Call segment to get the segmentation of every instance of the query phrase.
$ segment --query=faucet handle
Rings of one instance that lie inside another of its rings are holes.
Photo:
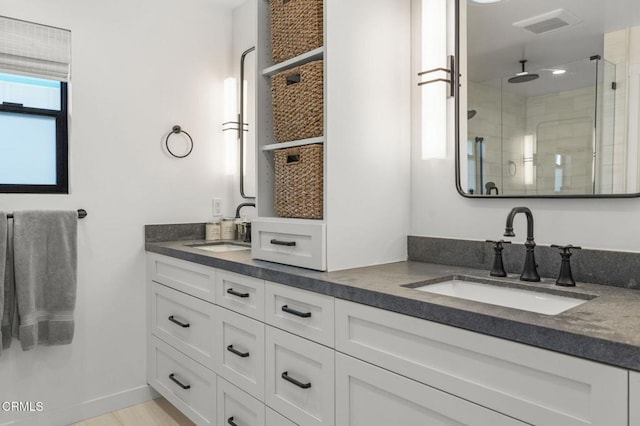
[[[492,243],[495,255],[494,256],[494,261],[490,276],[502,277],[506,277],[507,275],[505,271],[502,258],[503,244],[511,244],[511,241],[497,240],[486,240],[486,242]]]
[[[568,245],[559,245],[553,244],[549,247],[556,248],[557,248],[561,251],[561,255],[564,254],[571,254],[571,250],[583,249],[579,246],[574,246],[570,244]]]
[[[560,273],[555,285],[564,286],[575,286],[575,282],[572,275],[570,264],[571,250],[582,249],[578,246],[568,245],[560,245],[552,244],[551,247],[554,248],[558,248],[560,251],[560,255],[562,259]]]
[[[511,244],[511,241],[499,240],[485,240],[485,242],[492,243],[494,244],[494,250],[498,249],[502,250],[504,248],[503,245],[504,244]]]

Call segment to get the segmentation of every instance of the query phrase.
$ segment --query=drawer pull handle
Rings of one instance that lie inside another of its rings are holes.
[[[270,242],[271,244],[276,245],[291,247],[295,247],[296,246],[296,242],[294,241],[283,241],[275,239],[271,239]]]
[[[227,350],[232,353],[240,357],[245,358],[250,356],[250,353],[248,352],[241,352],[237,350],[232,346],[234,345],[229,345],[228,347],[227,345]]]
[[[312,312],[302,312],[289,308],[288,305],[283,305],[281,308],[282,311],[286,312],[299,317],[304,318],[308,318],[312,316]]]
[[[187,384],[187,385],[184,384],[176,378],[174,373],[172,373],[169,375],[169,379],[171,380],[182,388],[182,389],[187,390],[191,388],[191,386]]]
[[[234,418],[233,416],[228,418],[227,423],[232,426],[239,426],[234,422]]]
[[[303,383],[289,376],[287,371],[286,371],[282,373],[281,377],[285,380],[295,385],[300,388],[304,389],[308,389],[311,388],[311,382]]]
[[[176,318],[172,315],[168,317],[168,320],[180,326],[181,327],[186,328],[190,327],[190,324],[188,323],[184,323],[176,319],[174,319]]]
[[[251,295],[248,293],[241,293],[236,291],[231,288],[230,288],[226,290],[227,293],[237,297],[243,298],[247,298]]]

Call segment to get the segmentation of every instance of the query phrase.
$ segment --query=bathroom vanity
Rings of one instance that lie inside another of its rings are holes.
[[[415,262],[404,262],[326,273],[252,260],[249,251],[209,252],[184,242],[148,242],[149,384],[199,425],[327,425],[352,426],[448,424],[501,425],[538,424],[557,425],[639,425],[640,414],[633,402],[640,391],[640,339],[637,335],[640,317],[636,312],[640,297],[637,291],[582,283],[566,292],[593,299],[556,315],[546,315],[429,293],[410,287],[455,275],[487,280],[488,271]],[[542,283],[526,285],[553,291],[553,280],[543,279]]]

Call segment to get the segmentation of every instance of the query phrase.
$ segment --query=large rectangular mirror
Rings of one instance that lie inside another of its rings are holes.
[[[459,55],[463,66],[460,91],[462,98],[458,101],[457,182],[461,194],[472,197],[627,197],[640,195],[640,0],[459,0]]]

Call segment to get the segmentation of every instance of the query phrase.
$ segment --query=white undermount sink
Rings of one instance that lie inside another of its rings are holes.
[[[585,299],[543,292],[477,282],[454,277],[445,281],[415,287],[409,286],[417,290],[490,304],[550,315],[555,315],[582,304],[589,300],[591,296],[585,295]]]
[[[231,243],[225,242],[217,242],[219,243],[200,244],[192,245],[188,246],[199,249],[214,252],[226,252],[233,251],[250,250],[249,246]]]

